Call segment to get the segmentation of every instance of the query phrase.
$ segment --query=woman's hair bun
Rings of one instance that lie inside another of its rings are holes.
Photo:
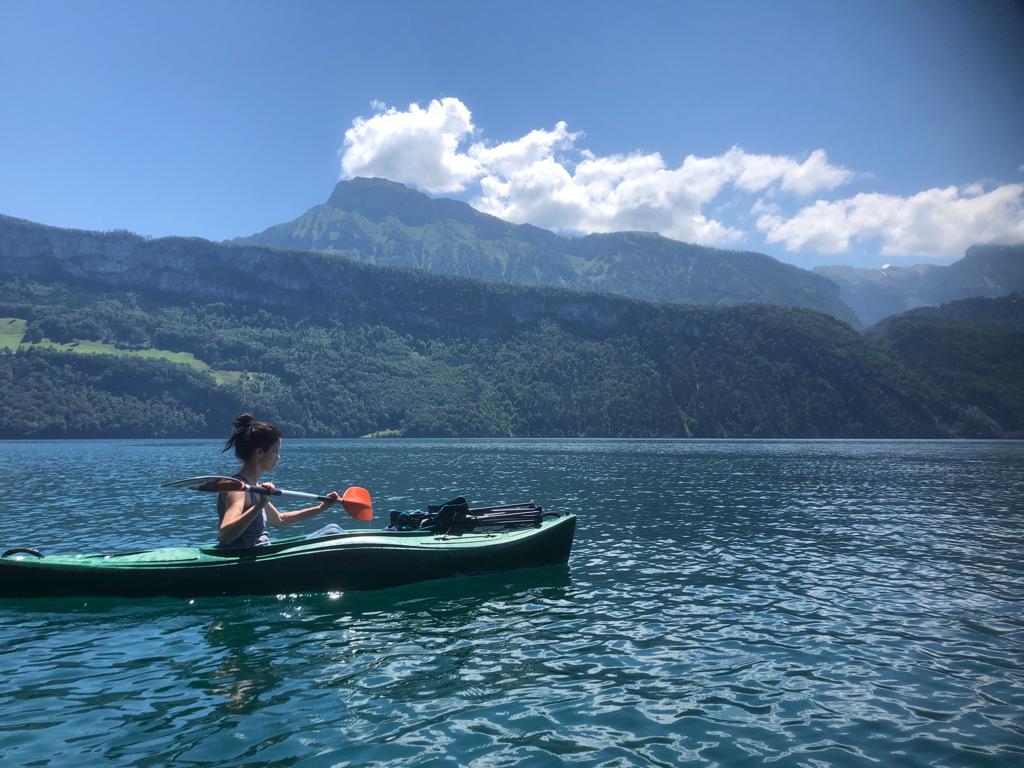
[[[234,431],[227,441],[222,452],[234,447],[236,456],[245,462],[256,448],[261,448],[268,450],[282,437],[279,430],[271,424],[255,421],[251,413],[243,413],[234,419]]]

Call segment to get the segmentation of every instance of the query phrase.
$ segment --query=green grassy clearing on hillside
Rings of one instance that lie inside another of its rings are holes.
[[[25,331],[26,321],[15,318],[0,318],[0,349],[9,349],[14,350],[18,348]]]
[[[59,343],[46,339],[33,343],[21,343],[28,323],[22,318],[0,318],[0,349],[8,349],[12,351],[19,349],[42,348],[65,352],[165,360],[169,362],[186,365],[198,370],[210,373],[218,385],[237,384],[241,376],[241,371],[222,371],[214,369],[190,353],[156,349],[146,349],[136,350],[122,349],[102,342],[90,341],[77,341],[70,343]]]

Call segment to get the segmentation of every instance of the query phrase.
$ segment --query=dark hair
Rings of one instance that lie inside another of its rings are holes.
[[[254,451],[259,448],[269,451],[281,438],[281,432],[272,424],[255,421],[250,413],[245,413],[238,416],[234,421],[234,430],[222,450],[222,453],[233,447],[236,456],[243,461],[248,460]]]

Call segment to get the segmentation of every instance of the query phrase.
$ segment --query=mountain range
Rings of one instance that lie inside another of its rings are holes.
[[[977,297],[993,298],[1024,290],[1024,246],[987,245],[970,247],[962,259],[948,266],[926,265],[864,269],[845,266],[824,266],[815,268],[814,272],[835,282],[840,288],[840,298],[851,308],[865,325],[871,325],[888,316],[923,306],[935,306],[962,299]]]
[[[542,286],[511,285],[370,264],[325,251],[220,244],[195,238],[148,239],[125,232],[101,233],[55,228],[0,215],[0,437],[220,435],[240,408],[251,409],[297,436],[350,436],[374,433],[447,436],[967,437],[1024,435],[1024,408],[1019,361],[1024,360],[1024,333],[1003,319],[1018,315],[1019,297],[957,307],[935,319],[918,312],[895,317],[866,335],[819,311],[756,304],[705,306],[663,303]]]
[[[934,305],[971,296],[999,296],[1024,289],[1024,246],[980,246],[970,249],[964,259],[948,267],[934,265],[873,270],[844,267],[820,267],[810,272],[756,252],[723,250],[675,241],[649,232],[623,232],[567,238],[529,225],[515,225],[476,210],[464,202],[431,197],[397,183],[381,179],[358,178],[339,182],[329,199],[294,220],[230,242],[237,244],[259,244],[292,249],[316,249],[372,264],[418,269],[500,283],[557,286],[576,290],[615,293],[649,301],[720,306],[751,302],[820,310],[856,327],[871,325],[884,317],[923,305]]]
[[[856,315],[840,300],[838,287],[827,279],[759,253],[721,250],[675,241],[652,233],[630,231],[568,238],[530,225],[515,225],[475,210],[466,203],[448,199],[435,199],[397,183],[381,179],[356,179],[340,182],[326,203],[315,206],[291,222],[280,224],[231,243],[322,250],[371,264],[417,269],[498,283],[563,287],[578,291],[611,293],[658,302],[712,305],[730,305],[749,302],[815,309],[856,325]]]

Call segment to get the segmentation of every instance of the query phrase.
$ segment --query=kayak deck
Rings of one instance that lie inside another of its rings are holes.
[[[232,550],[214,548],[170,547],[117,554],[58,555],[39,558],[24,556],[0,559],[0,597],[103,595],[140,596],[186,596],[336,591],[384,588],[433,578],[567,562],[577,522],[572,514],[544,520],[536,527],[442,535],[418,531],[352,531],[314,539],[290,538],[252,549]]]

